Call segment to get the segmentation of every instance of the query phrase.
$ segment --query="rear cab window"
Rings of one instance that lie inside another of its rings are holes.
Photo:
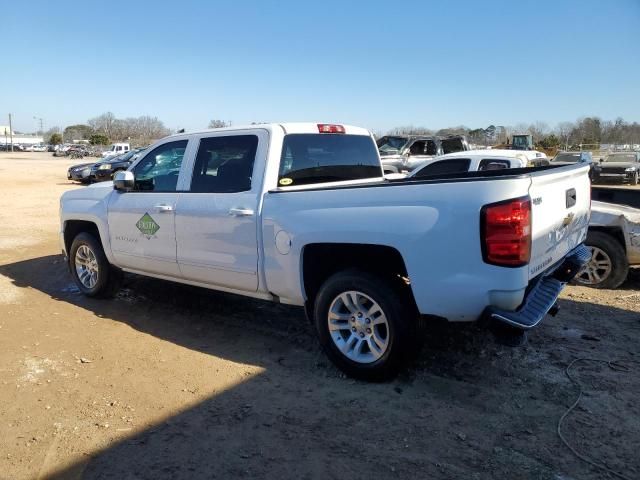
[[[469,171],[471,160],[467,158],[456,158],[454,159],[449,159],[436,161],[427,165],[421,169],[415,174],[414,178],[423,178],[440,175],[464,173]]]
[[[364,135],[340,134],[320,134],[301,133],[285,135],[283,145],[278,180],[278,187],[315,184],[320,183],[356,180],[383,177],[382,169],[376,145],[370,136]]]
[[[502,169],[506,169],[510,168],[510,163],[508,160],[498,159],[494,159],[488,158],[490,159],[482,159],[479,164],[478,171],[495,170]]]

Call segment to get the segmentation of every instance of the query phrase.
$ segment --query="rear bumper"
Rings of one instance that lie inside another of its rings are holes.
[[[591,252],[587,247],[581,244],[569,253],[560,264],[536,278],[530,286],[521,306],[515,311],[500,310],[494,307],[488,307],[484,313],[484,317],[490,321],[504,324],[517,328],[525,330],[535,327],[554,306],[560,293],[566,284],[572,279],[591,258]]]

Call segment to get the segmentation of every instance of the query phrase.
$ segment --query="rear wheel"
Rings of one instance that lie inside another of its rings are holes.
[[[326,353],[335,365],[348,375],[355,378],[372,381],[379,381],[391,378],[418,352],[420,346],[418,326],[418,317],[408,298],[389,281],[383,277],[355,270],[338,273],[330,277],[322,286],[316,298],[314,312],[314,320],[321,344]]]
[[[75,237],[69,252],[69,265],[72,276],[77,286],[84,295],[91,297],[100,297],[104,298],[114,296],[117,292],[121,283],[122,273],[108,262],[100,242],[95,236],[87,232],[82,232]]]
[[[591,249],[592,257],[588,264],[578,273],[574,280],[575,283],[596,288],[610,289],[614,289],[620,286],[625,280],[628,274],[629,266],[624,249],[616,239],[610,235],[603,232],[593,231],[588,233],[585,245]]]

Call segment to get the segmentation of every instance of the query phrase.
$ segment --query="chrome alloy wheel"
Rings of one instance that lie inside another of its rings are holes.
[[[74,261],[77,276],[83,286],[90,289],[94,288],[98,281],[99,269],[98,263],[95,254],[88,245],[82,245],[77,249]]]
[[[390,334],[388,321],[385,314],[377,302],[364,293],[356,291],[346,291],[337,296],[330,305],[328,316],[328,326],[332,340],[341,353],[354,362],[365,364],[374,362],[384,355],[389,345]]]
[[[576,282],[586,285],[596,285],[606,280],[610,275],[612,271],[612,260],[606,252],[597,247],[589,246],[592,253],[591,259],[576,276]]]

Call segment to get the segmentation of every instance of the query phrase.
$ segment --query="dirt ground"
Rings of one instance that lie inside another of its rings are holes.
[[[0,189],[4,203],[0,218],[0,479],[58,479],[269,478],[324,479],[328,478],[511,479],[600,479],[609,477],[575,457],[559,440],[556,430],[558,419],[574,401],[580,389],[565,376],[565,368],[577,357],[620,361],[629,367],[623,372],[592,361],[577,363],[571,372],[584,388],[583,400],[566,421],[563,432],[577,450],[630,478],[640,478],[640,272],[634,271],[624,286],[614,292],[569,286],[562,295],[560,315],[545,320],[522,348],[498,346],[489,333],[474,326],[432,325],[426,347],[415,365],[390,384],[367,384],[346,378],[325,359],[301,310],[129,275],[117,300],[84,299],[73,285],[62,258],[58,240],[58,198],[65,190],[83,187],[67,183],[65,173],[70,161],[36,153],[0,153]]]

